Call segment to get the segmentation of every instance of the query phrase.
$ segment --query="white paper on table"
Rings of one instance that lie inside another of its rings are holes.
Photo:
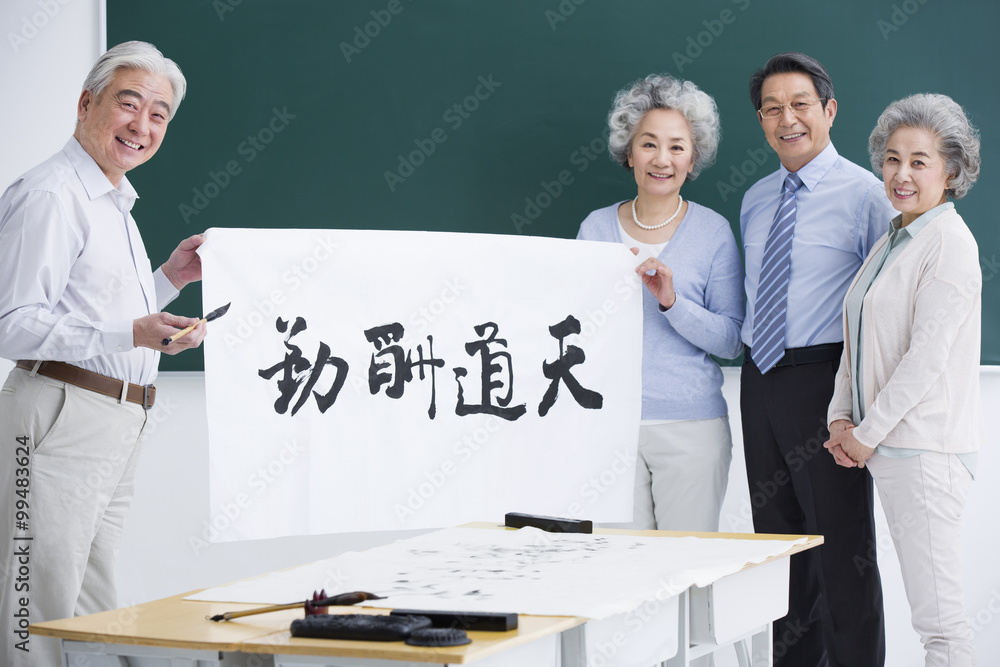
[[[210,541],[223,541],[334,532],[434,528],[501,517],[512,511],[609,521],[630,520],[641,396],[641,283],[634,272],[635,258],[620,244],[510,236],[421,232],[220,228],[209,230],[201,249],[204,302],[209,310],[231,301],[229,313],[210,324],[205,350],[210,457]],[[543,368],[561,359],[580,389],[600,394],[601,408],[577,399],[567,377],[557,378],[555,399],[543,417],[539,409],[553,383]],[[580,334],[552,335],[549,327],[571,324],[576,319]],[[399,364],[408,361],[412,379],[403,382]]]
[[[554,534],[531,528],[509,531],[454,527],[360,552],[351,552],[329,559],[229,585],[208,589],[185,599],[239,603],[279,604],[308,596],[322,587],[330,594],[361,589],[387,598],[370,602],[367,606],[449,611],[503,612],[539,615],[576,616],[599,619],[632,611],[646,600],[666,600],[693,585],[704,586],[745,567],[784,553],[804,541],[710,538],[639,537],[607,534]]]

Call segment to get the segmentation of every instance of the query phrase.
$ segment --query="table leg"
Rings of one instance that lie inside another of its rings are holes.
[[[690,605],[689,590],[685,590],[679,597],[678,622],[678,643],[677,653],[671,658],[664,663],[666,667],[688,667],[692,658],[691,654],[690,631]]]
[[[774,622],[770,622],[754,635],[751,640],[752,648],[752,663],[753,667],[772,667],[773,661],[772,630]]]
[[[585,667],[586,661],[586,649],[585,624],[579,625],[568,630],[563,631],[560,636],[560,663],[561,667]]]

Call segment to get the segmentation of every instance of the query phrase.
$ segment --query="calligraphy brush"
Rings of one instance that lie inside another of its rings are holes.
[[[223,613],[207,618],[215,622],[231,620],[235,618],[303,607],[307,616],[326,613],[327,606],[349,606],[365,600],[377,600],[384,599],[384,597],[361,591],[340,594],[332,597],[327,597],[324,589],[318,593],[314,591],[312,599],[286,604],[268,606],[250,610]]]
[[[211,312],[196,323],[181,330],[169,337],[162,340],[162,345],[165,346],[190,332],[199,324],[212,321],[219,318],[227,312],[231,304],[231,302]]]

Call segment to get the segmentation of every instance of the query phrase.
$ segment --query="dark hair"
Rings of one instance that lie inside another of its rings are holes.
[[[812,81],[818,97],[822,99],[822,107],[825,111],[827,100],[834,98],[834,90],[831,78],[823,65],[813,58],[802,53],[794,52],[788,52],[773,55],[765,65],[754,72],[750,79],[750,98],[755,110],[761,109],[762,91],[763,82],[771,75],[796,72],[808,75]]]

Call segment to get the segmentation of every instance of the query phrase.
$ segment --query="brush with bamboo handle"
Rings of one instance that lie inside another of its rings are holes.
[[[227,312],[231,304],[231,302],[211,312],[197,322],[179,331],[168,338],[164,338],[161,342],[164,347],[189,333],[200,324],[212,321],[219,318]]]
[[[377,600],[385,598],[366,592],[360,591],[340,594],[332,597],[326,597],[325,589],[318,593],[314,591],[313,597],[308,600],[278,605],[272,605],[250,610],[228,612],[209,617],[209,620],[217,622],[248,616],[284,610],[300,608],[304,608],[306,615],[324,614],[328,606],[349,606],[365,600]]]

